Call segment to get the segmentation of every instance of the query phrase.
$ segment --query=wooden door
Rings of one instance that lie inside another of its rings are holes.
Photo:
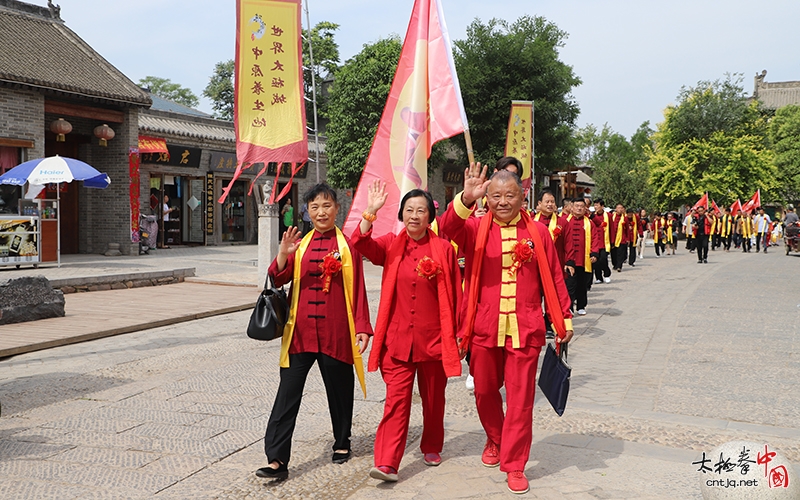
[[[61,254],[79,254],[79,200],[78,191],[81,187],[79,182],[61,184],[60,201],[61,249]],[[45,157],[57,155],[77,159],[79,140],[72,134],[66,135],[66,142],[55,142],[55,134],[47,133],[45,144]],[[46,198],[53,199],[57,197],[56,191],[47,189]]]

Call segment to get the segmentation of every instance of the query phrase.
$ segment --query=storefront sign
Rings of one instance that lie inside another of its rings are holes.
[[[207,235],[213,235],[214,231],[214,174],[210,172],[206,174],[206,231]]]
[[[280,178],[290,178],[292,173],[292,164],[288,163],[282,163],[281,165]],[[294,177],[303,179],[306,178],[308,171],[308,163],[305,163],[297,172]],[[266,174],[273,177],[278,173],[278,163],[269,163],[268,168]]]
[[[459,184],[463,184],[463,176],[464,172],[459,170],[443,170],[443,183]]]
[[[39,262],[38,227],[39,217],[0,216],[0,265],[6,265],[10,263]]]
[[[199,168],[200,164],[201,148],[194,148],[176,145],[167,145],[168,153],[145,153],[141,154],[141,163]]]

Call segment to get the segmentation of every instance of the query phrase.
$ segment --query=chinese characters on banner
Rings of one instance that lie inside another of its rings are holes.
[[[140,163],[139,148],[129,148],[129,190],[131,242],[135,243],[140,241],[139,227],[140,209],[139,201],[140,193],[140,172],[139,167]]]
[[[533,174],[533,102],[527,101],[512,101],[505,150],[505,155],[517,158],[523,164],[523,171],[521,177],[524,189],[527,191],[531,185]]]
[[[303,86],[301,36],[301,0],[237,0],[237,33],[235,107],[235,121],[238,166],[233,178],[218,202],[223,202],[242,169],[256,163],[285,162],[302,163],[308,160],[308,148]]]

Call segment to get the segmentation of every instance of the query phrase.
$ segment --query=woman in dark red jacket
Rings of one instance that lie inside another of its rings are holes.
[[[423,410],[423,432],[420,446],[426,465],[435,466],[440,464],[444,437],[444,408],[447,377],[461,375],[461,363],[456,342],[456,313],[460,296],[460,274],[454,250],[450,243],[439,237],[428,227],[436,214],[431,196],[423,190],[411,190],[402,200],[398,217],[406,227],[397,234],[388,234],[372,239],[372,223],[386,200],[385,185],[377,181],[369,185],[368,207],[359,226],[351,237],[355,248],[374,264],[384,267],[380,303],[373,345],[368,364],[368,371],[380,370],[386,385],[384,414],[376,432],[374,468],[370,472],[371,477],[385,481],[397,481],[397,472],[404,452],[408,431],[414,381],[416,374]]]

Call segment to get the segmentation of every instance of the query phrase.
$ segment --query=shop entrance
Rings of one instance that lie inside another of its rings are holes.
[[[205,215],[204,211],[205,189],[205,179],[201,177],[185,177],[162,174],[151,174],[151,206],[159,221],[159,246],[165,246],[187,244],[205,244]]]
[[[246,240],[247,188],[247,181],[236,180],[222,208],[222,223],[221,238],[223,242],[242,242]]]
[[[78,191],[80,187],[78,182],[60,183],[60,193],[56,193],[56,186],[48,186],[45,192],[46,199],[56,199],[60,194],[60,244],[61,254],[79,254],[79,202]],[[67,134],[65,142],[57,142],[54,134],[47,132],[45,139],[45,156],[49,157],[57,155],[78,159],[78,147],[81,142],[85,142],[82,137],[76,134]]]

